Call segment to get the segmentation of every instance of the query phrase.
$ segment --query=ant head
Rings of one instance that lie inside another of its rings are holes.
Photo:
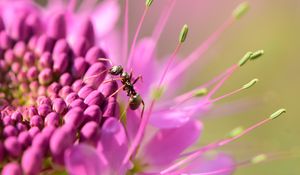
[[[118,75],[122,73],[123,71],[123,67],[119,65],[120,66],[112,66],[110,70],[110,74],[114,75]]]

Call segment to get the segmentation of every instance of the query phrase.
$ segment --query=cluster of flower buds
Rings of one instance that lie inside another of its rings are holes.
[[[47,30],[43,30],[39,17],[35,13],[17,14],[13,22],[7,26],[0,17],[0,125],[1,129],[0,138],[0,160],[3,166],[3,174],[14,172],[14,174],[36,174],[50,167],[45,167],[45,160],[51,160],[50,166],[54,164],[64,165],[64,152],[76,142],[84,142],[95,146],[98,137],[101,125],[107,117],[117,117],[118,104],[116,100],[116,95],[110,96],[119,87],[115,81],[101,84],[106,77],[107,62],[100,62],[97,58],[102,58],[106,55],[101,49],[94,45],[94,36],[92,23],[88,20],[82,25],[81,35],[77,37],[73,45],[68,43],[66,37],[66,22],[63,14],[56,14],[50,19]]]

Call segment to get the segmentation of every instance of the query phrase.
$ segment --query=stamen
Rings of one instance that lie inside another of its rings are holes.
[[[145,3],[147,7],[150,7],[153,2],[153,0],[146,0],[146,3]]]
[[[280,109],[271,115],[270,116],[269,118],[271,119],[275,119],[284,113],[286,113],[286,109],[282,109],[284,108]]]
[[[231,77],[231,76],[235,71],[238,67],[237,65],[233,65],[230,70],[232,71],[222,79],[221,80],[208,94],[206,97],[207,100],[210,99],[213,94],[222,86],[229,77]]]
[[[126,154],[124,159],[123,160],[122,164],[125,165],[133,155],[138,147],[143,138],[144,132],[148,123],[149,120],[156,101],[156,99],[152,99],[151,103],[150,104],[149,109],[146,115],[142,119],[139,128],[131,146]],[[180,33],[179,37],[179,41],[175,50],[169,59],[165,69],[159,82],[157,87],[160,89],[163,87],[162,85],[164,81],[166,75],[170,67],[174,60],[174,59],[179,51],[181,46],[186,39],[188,31],[188,26],[186,25],[184,25]]]
[[[236,136],[240,134],[244,131],[244,128],[240,126],[236,128],[235,128],[231,131],[229,132],[228,136],[231,138]]]
[[[198,90],[205,88],[207,88],[214,84],[215,83],[219,81],[224,77],[228,75],[231,71],[229,68],[228,70],[227,70],[216,77],[214,78],[210,81],[196,88],[195,89],[185,93],[175,98],[174,102],[177,103],[182,103],[180,102],[185,101],[189,99],[194,97]]]
[[[179,40],[177,41],[179,41],[173,53],[169,59],[167,64],[162,75],[158,85],[158,87],[162,87],[160,86],[162,85],[168,71],[169,71],[170,67],[174,61],[174,60],[180,49],[182,45],[185,41],[189,30],[188,26],[185,24],[182,28],[179,36]]]
[[[237,68],[242,66],[249,60],[254,60],[263,55],[264,54],[264,50],[260,50],[253,53],[254,52],[247,52],[240,60],[237,65],[234,65],[232,66],[223,73],[212,80],[200,86],[193,90],[186,93],[175,98],[175,103],[181,103],[186,101],[194,97],[195,94],[199,89],[206,88],[217,82],[217,81],[221,80],[217,86],[207,95],[207,99],[209,99],[221,86],[233,73]],[[251,83],[255,83],[256,83],[257,80],[252,80],[255,81]],[[245,84],[244,88],[246,89],[247,87]],[[249,82],[250,84],[248,85],[251,85],[252,84]]]
[[[152,36],[152,37],[155,41],[156,42],[158,41],[165,26],[167,21],[168,20],[171,13],[174,7],[177,0],[169,0],[169,4],[168,2],[167,4],[163,10],[163,14],[162,14],[160,19],[157,23],[153,33]]]
[[[252,80],[248,83],[244,85],[240,88],[234,91],[221,96],[214,99],[210,100],[210,103],[213,103],[220,100],[232,95],[233,95],[243,90],[248,89],[258,82],[258,79],[254,79]]]
[[[197,48],[182,62],[177,66],[172,69],[169,78],[170,82],[171,81],[175,80],[180,75],[203,55],[209,48],[224,32],[227,28],[228,28],[247,11],[248,3],[246,6],[246,3],[243,3],[237,7],[234,11],[232,15],[214,32]]]
[[[247,52],[239,62],[240,63],[238,63],[240,67],[244,65],[250,58],[253,54],[253,52]]]
[[[129,69],[130,68],[132,63],[131,63],[132,61],[133,53],[135,49],[136,43],[138,37],[142,26],[146,16],[149,9],[149,8],[153,2],[153,0],[146,0],[145,8],[141,18],[140,20],[135,34],[133,40],[130,51],[129,56],[127,62],[127,69]]]
[[[201,97],[207,94],[208,92],[209,91],[205,88],[203,88],[198,90],[194,93],[194,97]]]
[[[154,51],[158,41],[164,28],[175,5],[176,1],[177,0],[169,0],[168,4],[167,2],[165,6],[165,8],[161,11],[163,11],[158,22],[156,23],[155,28],[152,34],[151,38],[153,41],[153,47],[147,51],[150,52],[142,59],[147,60],[152,57],[153,51]]]
[[[124,59],[121,61],[125,61],[126,57],[127,57],[128,45],[128,26],[129,22],[128,21],[129,19],[128,14],[129,4],[128,0],[125,0],[125,6],[124,19],[123,34],[123,55],[122,59]]]
[[[264,51],[263,50],[259,50],[255,52],[247,52],[244,56],[238,63],[238,65],[241,67],[242,66],[248,61],[254,60],[260,57],[264,54]]]
[[[267,159],[267,155],[263,154],[260,154],[256,156],[251,159],[251,163],[253,164],[257,164],[262,162],[266,160]]]
[[[169,173],[178,168],[195,159],[204,153],[210,150],[215,149],[219,147],[223,146],[234,141],[248,133],[261,126],[278,117],[283,113],[286,111],[284,109],[280,109],[269,117],[259,122],[240,132],[236,135],[237,134],[232,135],[232,137],[218,141],[212,143],[197,150],[196,151],[180,161],[162,171],[161,174],[164,174]]]
[[[234,10],[232,15],[237,19],[239,19],[244,15],[246,14],[249,9],[249,5],[248,2],[244,2],[240,4],[239,4],[235,10]]]
[[[219,175],[222,173],[226,173],[234,170],[238,168],[244,167],[252,165],[257,164],[268,161],[273,161],[282,159],[287,158],[292,158],[296,154],[287,153],[289,154],[283,153],[275,153],[271,154],[260,154],[253,157],[247,160],[242,161],[237,163],[234,165],[226,167],[216,170],[208,172],[199,173],[193,174],[196,175]],[[180,170],[176,172],[178,174],[177,172],[182,172],[184,171]],[[296,155],[297,158],[299,155]],[[285,156],[282,156],[283,155]]]
[[[254,52],[251,57],[251,58],[249,59],[254,60],[258,58],[264,54],[264,50],[259,50],[255,52]]]

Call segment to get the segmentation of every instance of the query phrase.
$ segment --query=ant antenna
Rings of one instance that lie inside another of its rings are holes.
[[[101,72],[97,74],[89,76],[90,77],[85,77],[83,80],[83,82],[87,83],[86,82],[86,81],[92,78],[95,78],[100,76],[104,73],[110,70],[108,69],[106,69]]]
[[[113,64],[111,60],[107,58],[99,58],[98,61],[104,61],[109,62],[112,67],[113,65]]]
[[[101,76],[102,74],[107,72],[107,70],[108,72],[110,68],[105,70],[104,70],[101,72],[97,74],[87,77],[83,79],[83,82],[85,82],[90,79],[93,78],[95,78]],[[108,62],[112,67],[113,65],[113,64],[111,60],[107,58],[99,58],[98,61],[103,61]]]

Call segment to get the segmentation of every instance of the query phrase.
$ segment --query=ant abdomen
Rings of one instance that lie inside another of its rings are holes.
[[[139,109],[139,107],[143,101],[142,97],[138,94],[134,94],[136,95],[132,95],[129,99],[129,106],[131,110],[136,110],[138,107]]]

